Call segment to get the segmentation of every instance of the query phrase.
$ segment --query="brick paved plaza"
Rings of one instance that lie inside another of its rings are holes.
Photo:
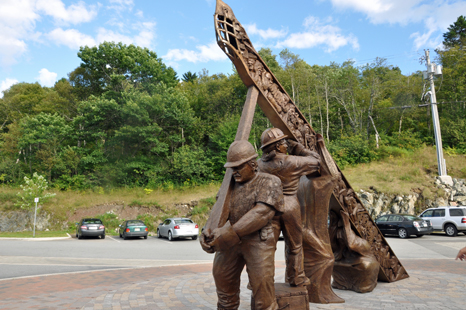
[[[123,269],[31,277],[0,281],[0,309],[164,309],[216,309],[216,298],[215,287],[211,274],[211,264],[190,265],[149,268]],[[347,301],[343,304],[332,304],[328,305],[310,304],[312,309],[464,309],[466,292],[466,262],[443,259],[406,259],[401,261],[411,277],[394,283],[379,282],[373,293],[362,294],[349,291],[334,290],[338,295]],[[241,309],[250,309],[250,291],[246,290],[247,277],[243,271],[241,298]],[[284,262],[277,262],[276,281],[283,282]]]

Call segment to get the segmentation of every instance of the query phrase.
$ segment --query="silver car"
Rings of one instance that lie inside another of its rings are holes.
[[[466,207],[462,206],[441,206],[443,207],[432,208],[425,210],[419,217],[425,220],[430,220],[435,231],[445,231],[446,235],[453,237],[457,235],[458,232],[462,232],[466,235]]]
[[[176,238],[185,237],[190,237],[194,240],[198,238],[199,230],[198,225],[188,218],[167,218],[164,222],[160,223],[157,229],[157,234],[158,238],[167,237],[171,241]]]

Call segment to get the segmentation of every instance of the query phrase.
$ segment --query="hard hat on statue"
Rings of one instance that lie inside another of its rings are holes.
[[[227,163],[223,166],[226,168],[230,168],[239,166],[244,163],[252,159],[255,159],[258,155],[255,150],[252,144],[246,140],[238,140],[240,141],[235,141],[231,144],[227,153]]]
[[[278,128],[269,128],[262,133],[261,138],[261,149],[271,144],[281,140],[287,138],[287,135],[283,135],[285,134]]]

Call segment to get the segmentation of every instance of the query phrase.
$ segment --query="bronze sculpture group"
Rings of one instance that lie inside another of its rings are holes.
[[[237,309],[239,305],[239,280],[242,269],[246,265],[253,299],[252,309],[278,309],[273,279],[274,275],[274,254],[279,233],[283,231],[285,240],[286,282],[301,296],[302,289],[307,290],[306,300],[294,309],[308,309],[308,301],[316,303],[336,303],[345,301],[334,293],[332,288],[353,290],[360,293],[371,292],[375,287],[378,280],[391,282],[406,278],[408,275],[326,149],[322,136],[315,132],[255,50],[244,29],[234,15],[230,7],[221,0],[217,0],[215,23],[218,44],[232,61],[244,83],[248,88],[248,93],[235,140],[228,151],[225,177],[203,234],[200,239],[203,249],[210,253],[215,252],[213,272],[218,294],[218,309]],[[256,102],[275,128],[267,129],[261,136],[262,157],[256,162],[257,153],[248,140]]]

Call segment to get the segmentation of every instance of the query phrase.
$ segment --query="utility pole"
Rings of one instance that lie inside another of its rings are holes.
[[[425,73],[425,78],[429,79],[430,85],[430,91],[426,93],[430,95],[433,123],[437,154],[438,168],[438,173],[441,180],[446,183],[453,184],[451,177],[447,175],[446,164],[443,154],[442,141],[438,113],[434,81],[434,75],[441,75],[441,66],[437,66],[435,63],[431,63],[430,60],[429,50],[425,50],[426,61],[427,65],[427,70]]]

